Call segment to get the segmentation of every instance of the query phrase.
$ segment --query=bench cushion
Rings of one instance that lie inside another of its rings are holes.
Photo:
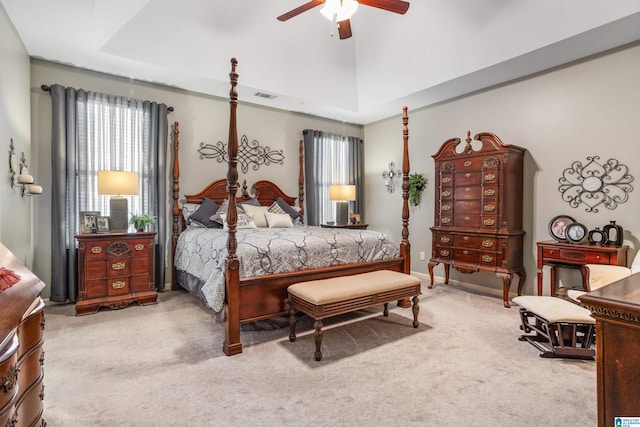
[[[379,270],[377,271],[347,276],[296,283],[288,287],[288,292],[297,297],[316,305],[328,304],[334,302],[370,295],[376,293],[399,289],[415,285],[420,283],[420,279],[407,274],[386,270]]]
[[[560,298],[548,296],[518,296],[513,299],[513,302],[531,312],[545,319],[550,323],[557,323],[561,322],[568,323],[595,324],[595,319],[590,316],[591,312],[587,309]]]

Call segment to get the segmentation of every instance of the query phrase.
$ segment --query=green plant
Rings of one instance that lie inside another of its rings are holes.
[[[129,223],[134,225],[137,231],[144,231],[147,224],[153,224],[155,221],[155,217],[145,214],[137,215],[135,214],[131,216]]]
[[[409,201],[410,205],[415,206],[419,205],[421,201],[421,195],[425,188],[426,188],[427,180],[421,173],[413,173],[409,175]]]

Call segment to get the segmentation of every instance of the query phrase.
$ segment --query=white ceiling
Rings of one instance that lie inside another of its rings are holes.
[[[31,56],[97,71],[158,83],[222,97],[228,97],[230,57],[238,58],[239,100],[360,124],[364,124],[398,114],[403,104],[415,109],[540,71],[640,39],[640,0],[413,0],[405,16],[361,5],[351,20],[354,37],[341,41],[317,7],[286,22],[277,21],[276,17],[308,1],[300,0],[0,0]],[[256,91],[275,95],[274,100],[255,96]]]

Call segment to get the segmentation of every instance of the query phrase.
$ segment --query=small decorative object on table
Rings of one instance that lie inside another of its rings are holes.
[[[604,243],[609,246],[621,246],[623,242],[623,238],[624,234],[623,229],[620,225],[617,225],[615,221],[609,221],[611,222],[603,227]]]
[[[548,228],[550,235],[556,240],[562,242],[567,240],[566,232],[566,228],[571,224],[576,222],[574,218],[570,216],[566,215],[558,215],[552,219],[549,223]]]
[[[110,231],[109,218],[110,217],[104,216],[98,216],[97,219],[97,225],[96,225],[98,234],[99,233],[107,233]]]
[[[85,234],[90,233],[95,233],[97,230],[97,217],[101,215],[99,211],[80,211],[80,225],[81,233]]]
[[[565,228],[565,232],[567,240],[572,243],[580,243],[587,235],[587,228],[583,224],[575,222],[575,223],[570,224]]]
[[[145,214],[137,215],[133,214],[130,220],[130,224],[133,224],[136,229],[136,231],[141,232],[145,231],[147,224],[153,224],[155,221],[155,217]]]

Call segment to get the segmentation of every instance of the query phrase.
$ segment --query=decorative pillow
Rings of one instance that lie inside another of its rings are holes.
[[[182,205],[182,212],[184,220],[186,225],[190,225],[190,216],[201,206],[200,204],[192,203],[186,203]]]
[[[287,204],[281,197],[277,197],[279,198],[270,206],[269,211],[273,213],[281,214],[285,213],[289,215],[294,222],[302,221],[302,215],[292,207]]]
[[[225,199],[223,203],[219,208],[217,212],[210,217],[210,220],[215,222],[221,225],[221,226],[224,225],[222,219],[220,218],[221,214],[226,214],[228,210],[228,200]],[[244,211],[240,208],[239,207],[238,212],[239,213],[244,213]]]
[[[215,223],[210,218],[219,210],[219,206],[212,200],[205,197],[202,202],[200,206],[196,211],[191,214],[190,219],[193,222],[197,222],[207,227],[211,228],[215,227]]]
[[[238,213],[237,218],[236,229],[256,229],[257,227],[253,220],[253,216],[250,214]],[[220,215],[223,222],[223,229],[228,231],[228,226],[226,221],[227,213]]]
[[[248,205],[257,206],[262,206],[257,198],[252,198],[245,201],[239,201],[237,202],[238,206]]]
[[[267,227],[268,225],[265,215],[269,210],[271,208],[267,206],[256,206],[244,204],[243,209],[245,213],[252,214],[254,222],[257,227]]]
[[[270,212],[266,212],[265,215],[269,228],[293,228],[294,226],[291,218],[289,214],[279,214]]]

